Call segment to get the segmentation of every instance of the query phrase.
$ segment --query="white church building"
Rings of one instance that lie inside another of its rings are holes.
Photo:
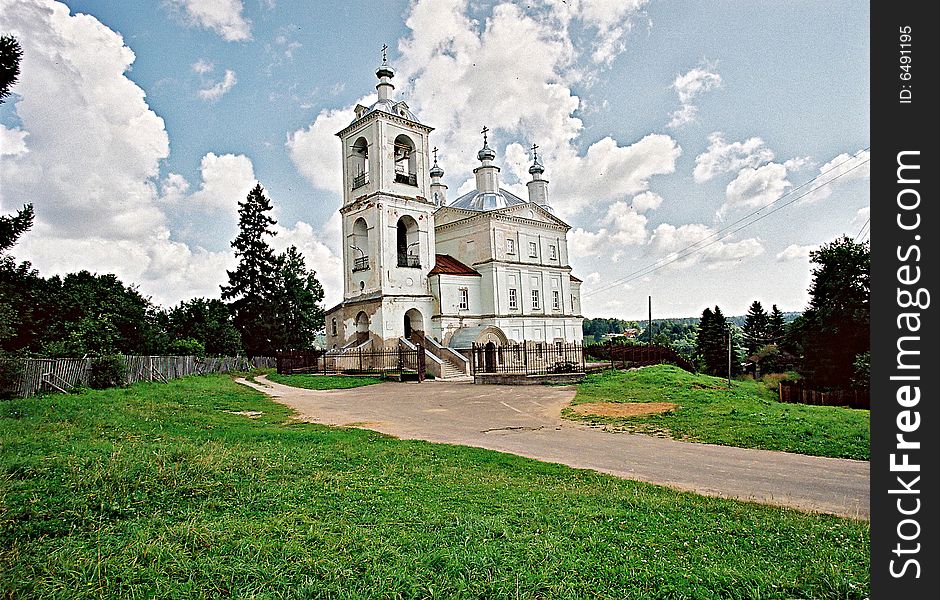
[[[475,190],[449,201],[436,155],[432,164],[429,149],[430,127],[420,122],[405,102],[392,99],[394,70],[385,63],[376,71],[378,99],[371,107],[356,106],[354,121],[336,134],[342,142],[344,199],[340,212],[342,218],[344,289],[342,302],[326,311],[326,348],[349,349],[370,343],[375,347],[398,345],[402,340],[423,341],[439,354],[457,355],[452,350],[469,348],[473,343],[571,342],[583,340],[579,280],[571,274],[566,236],[571,227],[555,215],[548,203],[548,183],[534,147],[527,200],[500,188],[496,153],[487,144],[486,129],[475,172]]]

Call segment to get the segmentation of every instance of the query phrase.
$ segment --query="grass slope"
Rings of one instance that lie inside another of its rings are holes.
[[[659,365],[631,371],[610,371],[588,375],[579,386],[573,404],[594,402],[671,402],[680,405],[677,410],[664,414],[629,418],[579,417],[569,410],[564,411],[565,417],[621,425],[640,432],[666,432],[674,438],[723,445],[784,451],[819,456],[868,460],[870,455],[869,441],[870,433],[869,411],[835,407],[779,403],[774,392],[758,381],[734,381],[730,391],[724,379],[690,373],[671,365]]]
[[[869,529],[867,523],[700,496],[485,450],[394,439],[372,432],[287,422],[288,409],[222,376],[205,376],[121,389],[0,402],[0,597],[110,597],[320,597],[763,598],[865,598],[869,592]],[[255,420],[227,411],[262,411]]]
[[[295,387],[314,390],[347,389],[380,383],[382,379],[378,377],[366,376],[312,375],[306,374],[282,375],[271,373],[266,376],[271,381]]]

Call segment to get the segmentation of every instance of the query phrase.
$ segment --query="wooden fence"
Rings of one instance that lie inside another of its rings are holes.
[[[142,381],[159,381],[166,382],[172,379],[199,374],[245,371],[255,368],[275,367],[274,357],[210,357],[202,358],[191,356],[125,356],[124,360],[127,367],[126,383],[130,384]],[[11,391],[14,397],[27,397],[44,392],[68,392],[88,384],[93,358],[61,358],[57,359],[14,359],[21,364],[21,375]]]
[[[854,389],[823,391],[807,388],[800,382],[781,381],[778,388],[780,402],[797,403],[813,405],[836,406],[847,406],[853,408],[870,409],[870,389]]]
[[[660,364],[673,364],[690,372],[696,372],[695,364],[684,358],[671,348],[657,345],[626,345],[609,343],[585,346],[585,353],[594,358],[610,361],[613,368],[621,368],[625,369]]]

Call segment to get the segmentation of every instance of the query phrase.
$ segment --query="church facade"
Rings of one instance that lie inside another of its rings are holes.
[[[394,70],[385,63],[376,71],[378,99],[371,107],[356,106],[354,122],[337,133],[343,148],[343,203],[340,209],[342,219],[344,286],[343,301],[326,311],[326,348],[351,349],[370,343],[376,347],[397,345],[401,340],[424,341],[440,349],[466,349],[474,343],[581,342],[580,280],[571,274],[566,236],[571,227],[554,215],[548,203],[547,182],[537,153],[529,170],[528,199],[520,198],[499,186],[499,167],[492,163],[497,154],[487,144],[486,131],[475,174],[476,189],[449,202],[436,153],[432,164],[428,137],[433,129],[419,122],[406,103],[392,99]]]

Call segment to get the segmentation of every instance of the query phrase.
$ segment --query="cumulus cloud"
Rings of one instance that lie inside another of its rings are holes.
[[[0,123],[0,156],[13,156],[28,153],[28,149],[26,143],[26,138],[29,133],[18,128],[8,128]]]
[[[17,84],[18,99],[14,107],[24,133],[28,132],[29,151],[5,158],[0,180],[6,202],[33,201],[38,219],[51,224],[61,236],[79,238],[93,231],[104,240],[146,235],[166,221],[156,202],[153,178],[158,174],[159,162],[169,154],[169,143],[163,120],[148,107],[143,90],[124,75],[136,58],[120,36],[89,15],[70,16],[68,6],[46,0],[24,0],[5,4],[0,12],[0,30],[15,35],[25,49],[20,70],[25,74]]]
[[[660,260],[669,261],[669,265],[674,268],[683,268],[701,262],[709,269],[720,268],[759,256],[764,253],[764,246],[758,238],[749,238],[735,242],[722,239],[713,228],[706,225],[693,223],[679,226],[668,224],[662,224],[656,227],[650,239],[651,254],[660,256]]]
[[[237,83],[237,79],[235,73],[231,70],[227,69],[222,80],[206,88],[200,89],[198,92],[199,97],[207,101],[217,101]]]
[[[843,153],[837,156],[819,168],[819,179],[812,185],[816,189],[799,200],[798,204],[805,204],[817,202],[827,199],[840,187],[855,181],[870,181],[870,151],[864,150],[858,152],[854,155]]]
[[[16,150],[4,158],[0,178],[3,201],[17,206],[28,200],[34,204],[37,223],[16,247],[17,258],[31,261],[45,276],[81,270],[115,273],[123,281],[136,284],[158,303],[171,304],[196,296],[216,297],[236,259],[229,249],[212,251],[174,239],[167,212],[177,214],[195,206],[216,218],[221,215],[234,224],[235,203],[246,195],[245,181],[254,179],[251,162],[244,156],[206,154],[201,163],[201,183],[194,193],[185,177],[171,173],[158,185],[159,165],[168,155],[169,147],[163,120],[148,107],[144,92],[125,75],[136,57],[120,36],[89,15],[70,15],[67,6],[47,0],[0,0],[0,30],[15,35],[25,47],[20,78],[14,110],[22,126],[12,130],[4,127],[2,135],[24,143],[26,148],[3,141],[3,148]]]
[[[742,142],[725,142],[722,132],[713,132],[709,137],[709,145],[706,151],[696,157],[693,173],[694,180],[699,183],[707,181],[720,174],[738,171],[746,167],[755,168],[774,159],[774,152],[766,147],[763,140],[758,137],[752,137]]]
[[[227,41],[242,41],[251,39],[250,21],[244,17],[242,13],[244,8],[241,0],[169,0],[170,5],[183,12],[186,20],[190,25],[197,26],[212,30]]]
[[[667,127],[677,129],[695,120],[698,109],[694,102],[701,94],[721,86],[721,77],[710,64],[703,66],[694,68],[684,74],[678,75],[672,85],[678,96],[681,105],[679,109],[673,112]]]
[[[648,237],[647,226],[648,220],[646,216],[638,213],[634,207],[624,201],[618,201],[611,205],[599,223],[603,226],[597,231],[589,231],[582,228],[575,228],[568,233],[568,241],[572,254],[579,257],[596,256],[606,256],[618,261],[627,247],[645,244]]]
[[[784,165],[777,163],[769,163],[757,168],[745,168],[740,171],[735,179],[726,186],[726,200],[718,213],[722,214],[733,208],[747,207],[752,208],[767,205],[783,195],[786,189],[792,185],[787,179],[787,170]]]
[[[490,130],[490,146],[497,150],[503,186],[523,191],[530,159],[524,148],[536,141],[550,181],[550,203],[562,216],[572,216],[588,206],[604,205],[647,190],[651,176],[673,172],[681,149],[669,135],[651,135],[626,146],[609,137],[586,144],[587,151],[581,150],[582,121],[574,115],[582,103],[571,87],[584,76],[576,63],[582,46],[572,43],[573,36],[614,48],[628,29],[624,23],[639,14],[646,1],[624,2],[595,1],[535,2],[526,10],[509,3],[497,5],[482,23],[470,18],[466,0],[419,0],[413,3],[406,21],[410,34],[398,42],[400,56],[395,59],[397,96],[406,100],[422,121],[435,127],[431,143],[441,148],[441,160],[450,188],[458,193],[472,185],[472,169],[479,165],[475,155],[482,142],[479,132],[484,123]],[[323,150],[338,147],[333,134],[353,121],[353,105],[321,112],[309,127],[291,133],[287,143],[292,162],[315,187],[341,193],[340,152]],[[357,100],[366,106],[375,100],[373,96]],[[518,60],[518,56],[539,56],[538,60]],[[596,59],[604,63],[603,51]],[[616,32],[619,22],[625,29]]]
[[[802,245],[792,244],[776,255],[776,260],[779,262],[787,262],[797,260],[808,260],[810,252],[817,249],[817,247],[813,245]]]
[[[648,211],[655,210],[662,204],[663,199],[660,195],[650,191],[646,191],[633,197],[632,206],[635,211],[639,213],[643,213]]]

